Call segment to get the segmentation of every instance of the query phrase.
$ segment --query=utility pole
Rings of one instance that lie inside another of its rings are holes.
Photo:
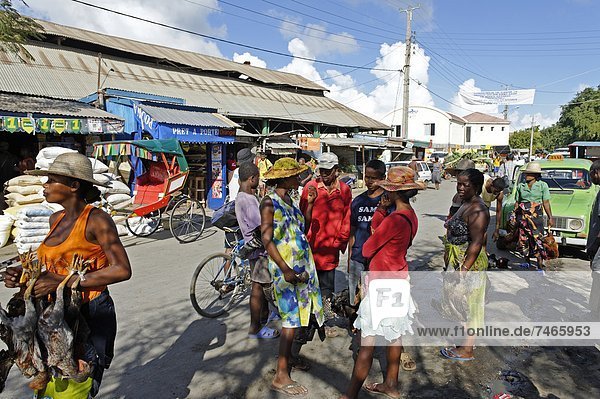
[[[533,149],[534,133],[534,116],[532,113],[531,128],[530,138],[529,157],[529,162],[533,161],[532,160]]]
[[[104,109],[104,101],[103,94],[101,86],[101,78],[102,54],[98,52],[98,60],[97,81],[97,96],[96,107],[102,109]]]
[[[403,138],[408,138],[408,121],[409,99],[410,73],[410,61],[412,49],[412,33],[411,28],[412,16],[412,12],[420,7],[420,4],[415,7],[409,7],[406,9],[399,11],[406,12],[407,16],[406,38],[405,59],[405,64],[403,70],[404,81],[403,90],[403,103],[402,126],[401,125]]]
[[[507,104],[504,105],[503,114],[503,119],[506,120],[507,120],[509,107],[508,106]],[[505,85],[504,88],[506,90],[508,90],[509,86],[507,85]]]

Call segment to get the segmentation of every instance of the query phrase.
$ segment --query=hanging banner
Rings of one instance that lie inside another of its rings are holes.
[[[32,134],[35,130],[35,121],[31,118],[21,118],[20,122],[22,130],[30,134]]]
[[[535,95],[535,89],[525,89],[523,90],[514,90],[492,91],[469,92],[461,91],[459,93],[462,99],[466,104],[473,105],[510,105],[533,104]]]
[[[77,119],[70,119],[72,120],[67,120],[67,131],[77,134],[81,132],[81,120]]]
[[[46,118],[42,118],[37,120],[39,132],[43,133],[47,133],[50,132],[51,128],[51,120]]]
[[[52,125],[52,129],[59,134],[63,133],[65,131],[66,127],[66,121],[63,119],[54,119]]]
[[[12,133],[18,130],[19,128],[19,118],[15,117],[4,117],[2,118],[3,126],[3,130],[5,130]]]

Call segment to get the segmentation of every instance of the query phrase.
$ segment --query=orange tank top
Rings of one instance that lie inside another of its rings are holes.
[[[46,267],[48,271],[61,275],[67,275],[69,272],[67,267],[71,264],[75,254],[82,256],[85,260],[90,261],[91,265],[88,269],[88,273],[104,268],[108,266],[108,260],[100,245],[94,244],[88,241],[85,233],[88,220],[91,211],[96,208],[88,204],[76,221],[69,235],[65,241],[56,246],[50,246],[46,245],[46,240],[54,231],[65,215],[64,210],[56,222],[52,225],[50,231],[37,251],[38,258]],[[101,286],[83,289],[83,298],[84,302],[88,302],[101,294],[106,288],[106,286]]]

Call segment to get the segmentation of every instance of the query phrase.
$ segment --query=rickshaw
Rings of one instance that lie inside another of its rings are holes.
[[[175,139],[167,140],[140,140],[99,142],[94,144],[94,157],[117,161],[117,167],[125,158],[130,163],[133,171],[144,171],[135,178],[132,203],[122,208],[116,209],[108,206],[110,214],[126,216],[125,222],[128,229],[133,235],[140,237],[147,237],[157,231],[162,221],[163,214],[169,214],[169,228],[174,237],[181,243],[188,243],[197,240],[202,234],[205,227],[206,218],[204,206],[199,202],[182,193],[189,173],[188,165],[179,142]]]

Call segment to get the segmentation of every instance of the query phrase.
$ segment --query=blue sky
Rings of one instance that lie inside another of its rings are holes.
[[[399,123],[401,114],[394,111],[402,106],[401,74],[395,71],[403,65],[406,16],[399,10],[408,7],[409,2],[396,0],[169,0],[85,0],[91,3],[216,37],[289,54],[284,57],[209,40],[93,9],[67,0],[28,0],[29,9],[19,8],[25,13],[55,22],[149,42],[196,51],[239,61],[250,60],[252,64],[301,74],[324,85],[332,98],[387,123]],[[511,108],[510,117],[514,128],[529,126],[533,113],[537,124],[550,125],[559,117],[559,106],[567,102],[583,87],[600,85],[600,27],[597,22],[600,11],[600,2],[589,0],[472,1],[460,0],[446,1],[424,0],[412,18],[416,41],[411,62],[411,105],[430,105],[462,115],[475,110],[494,114],[501,110],[493,106],[468,106],[457,96],[460,86],[469,90],[499,90],[506,84],[514,88],[537,88],[535,104]],[[313,59],[364,67],[360,69],[326,65],[290,57],[294,55]]]

